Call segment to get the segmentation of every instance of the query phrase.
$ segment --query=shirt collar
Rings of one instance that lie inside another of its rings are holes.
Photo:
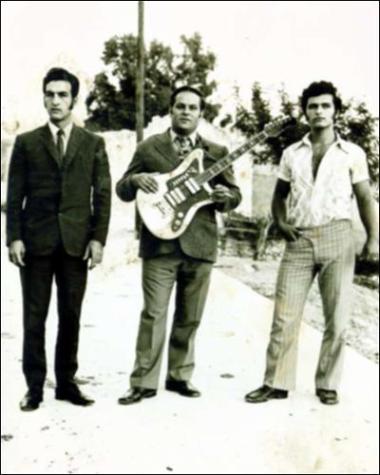
[[[64,135],[65,139],[68,139],[70,136],[73,126],[73,122],[71,120],[62,130],[64,131]],[[58,127],[50,121],[49,120],[48,125],[50,130],[54,138],[58,137],[57,136],[57,134],[60,129],[59,127]]]
[[[195,130],[193,133],[187,136],[190,139],[192,147],[193,147],[196,145],[197,141],[197,133]],[[172,143],[173,143],[176,137],[180,135],[176,133],[170,128],[170,135]]]
[[[341,137],[337,132],[336,135],[336,142],[339,147],[346,153],[349,153],[349,149],[347,145],[347,142],[341,138]]]
[[[335,131],[336,139],[334,143],[335,144],[341,148],[344,152],[349,153],[349,151],[347,147],[347,142],[341,138],[341,136],[336,132]],[[306,146],[310,148],[312,147],[312,145],[310,139],[310,132],[303,137],[296,148],[300,148],[302,146]]]

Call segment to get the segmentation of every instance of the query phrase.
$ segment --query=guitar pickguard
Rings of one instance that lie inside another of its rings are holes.
[[[184,172],[177,176],[173,178],[168,180],[167,185],[169,191],[173,190],[176,187],[184,184],[189,178],[193,178],[197,176],[199,174],[200,170],[200,166],[197,160],[194,160],[190,165]]]
[[[194,206],[196,210],[200,207],[200,203],[205,204],[210,201],[210,196],[211,188],[207,185],[200,188],[197,192],[192,191],[186,186],[186,182],[191,179],[195,179],[203,169],[202,161],[196,157],[185,170],[184,172],[167,181],[168,192],[175,192],[175,190],[179,190],[186,198],[176,205],[174,209],[174,214],[171,225],[172,232],[177,232],[182,226],[189,212]]]

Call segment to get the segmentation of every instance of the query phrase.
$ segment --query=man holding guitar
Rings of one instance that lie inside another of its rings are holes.
[[[228,168],[210,181],[208,188],[199,186],[206,196],[200,204],[190,192],[199,190],[195,180],[191,179],[196,171],[192,168],[176,176],[175,170],[180,170],[186,156],[194,149],[203,151],[202,165],[206,170],[227,155],[227,149],[202,138],[196,131],[205,106],[203,98],[198,90],[187,85],[175,90],[172,95],[170,112],[172,125],[168,131],[148,138],[139,145],[126,172],[117,184],[116,191],[121,200],[129,202],[140,196],[145,204],[150,199],[158,217],[168,209],[176,216],[172,227],[176,230],[185,214],[184,201],[190,210],[187,216],[186,228],[182,228],[177,232],[153,232],[155,218],[143,218],[140,240],[140,256],[143,260],[143,284],[144,302],[137,341],[135,365],[130,378],[131,389],[119,399],[119,404],[128,405],[156,395],[166,333],[166,321],[171,292],[176,283],[175,311],[170,337],[166,389],[188,397],[199,397],[200,393],[190,382],[194,367],[194,345],[196,332],[200,323],[208,291],[212,266],[216,259],[217,247],[217,228],[214,211],[226,212],[237,207],[242,197],[234,179],[232,169]],[[169,192],[155,202],[155,197],[160,191],[159,177],[168,174],[165,187]],[[187,189],[190,196],[184,196]]]

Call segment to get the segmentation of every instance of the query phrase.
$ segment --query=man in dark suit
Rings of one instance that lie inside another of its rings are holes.
[[[242,199],[231,170],[227,170],[214,179],[212,197],[214,203],[199,209],[187,229],[179,238],[171,240],[161,240],[150,233],[146,226],[142,225],[140,240],[140,255],[143,260],[143,281],[144,303],[137,342],[135,365],[130,378],[131,390],[119,399],[119,404],[131,404],[156,395],[165,339],[167,311],[172,288],[176,284],[176,305],[169,345],[168,371],[166,381],[166,389],[190,397],[199,397],[200,393],[190,382],[194,367],[194,340],[202,315],[208,291],[212,266],[216,258],[217,244],[217,231],[215,211],[229,211],[236,207]],[[204,100],[197,89],[185,86],[174,91],[171,98],[171,113],[172,127],[164,133],[150,137],[139,145],[127,171],[117,184],[117,194],[124,201],[134,201],[138,189],[148,192],[157,192],[157,183],[153,175],[159,173],[166,173],[175,169],[193,148],[203,148],[205,155],[205,165],[206,169],[228,153],[226,148],[203,139],[196,132],[204,107]]]
[[[19,406],[24,411],[36,410],[43,398],[43,387],[46,375],[45,340],[45,325],[50,299],[53,277],[57,283],[58,317],[59,322],[55,357],[56,399],[65,400],[77,405],[86,406],[95,402],[82,394],[73,379],[78,367],[77,356],[81,306],[86,286],[88,259],[92,268],[101,262],[109,224],[111,185],[108,162],[103,139],[73,124],[72,113],[79,91],[79,81],[73,74],[61,68],[52,68],[43,79],[44,105],[49,116],[49,123],[44,126],[17,136],[10,162],[7,203],[7,242],[11,262],[20,267],[23,295],[24,333],[23,356],[23,370],[29,390]]]

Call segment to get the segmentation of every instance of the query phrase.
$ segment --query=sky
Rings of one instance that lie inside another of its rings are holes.
[[[248,102],[252,83],[259,80],[270,97],[283,85],[294,100],[311,81],[324,79],[334,82],[347,101],[352,97],[365,100],[374,114],[379,114],[379,6],[377,1],[336,2],[332,1],[283,2],[261,1],[232,2],[184,1],[146,1],[145,6],[145,42],[155,39],[171,46],[177,53],[181,52],[179,39],[181,35],[201,34],[204,46],[216,54],[217,64],[214,76],[219,84],[217,98],[222,100],[227,109],[232,106],[233,87],[238,86],[243,102]],[[137,32],[137,1],[94,1],[90,2],[74,1],[2,1],[1,6],[2,40],[1,50],[2,84],[1,89],[2,121],[18,120],[23,124],[32,126],[45,119],[41,93],[41,80],[48,68],[57,65],[67,67],[79,75],[83,84],[77,116],[83,119],[85,115],[84,100],[93,77],[104,68],[101,59],[104,42],[112,36]]]

